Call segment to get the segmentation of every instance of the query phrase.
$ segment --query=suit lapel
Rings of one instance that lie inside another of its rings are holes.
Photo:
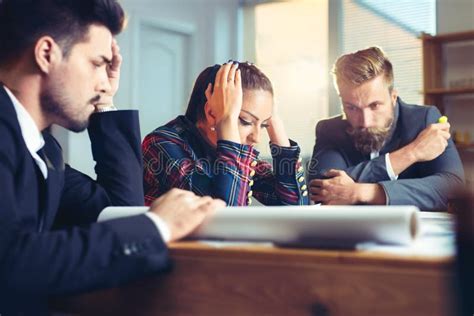
[[[394,111],[394,124],[391,130],[391,134],[389,137],[389,139],[384,145],[380,151],[380,155],[385,155],[383,154],[389,153],[399,148],[399,146],[401,142],[401,129],[400,110],[400,106],[399,99],[397,99],[397,102]]]
[[[351,139],[350,146],[350,151],[348,154],[349,161],[350,160],[352,160],[352,164],[357,164],[364,161],[370,160],[370,156],[369,154],[365,155],[356,149],[356,148],[353,141]]]
[[[30,154],[24,141],[17,145],[24,147],[22,150],[24,154],[30,156],[33,168],[37,171],[39,188],[38,189],[39,197],[38,220],[37,227],[38,231],[49,229],[56,215],[62,190],[62,183],[64,169],[64,165],[61,152],[49,133],[43,133],[45,141],[45,145],[42,150],[38,152],[40,156],[45,162],[48,169],[48,178],[45,179]],[[0,81],[0,117],[13,127],[23,141],[21,130],[15,110],[10,98]]]

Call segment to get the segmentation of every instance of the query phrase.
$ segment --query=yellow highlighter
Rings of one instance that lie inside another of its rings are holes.
[[[448,121],[448,117],[446,116],[442,116],[438,119],[438,123],[447,123]]]

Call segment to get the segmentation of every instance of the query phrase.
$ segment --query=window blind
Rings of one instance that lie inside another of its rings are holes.
[[[423,99],[421,92],[423,79],[422,68],[422,46],[419,37],[422,32],[436,34],[436,0],[404,0],[400,1],[362,0],[343,0],[341,10],[341,22],[340,47],[342,53],[352,52],[371,46],[380,46],[388,55],[394,67],[395,86],[398,90],[400,95],[405,102],[421,104]]]

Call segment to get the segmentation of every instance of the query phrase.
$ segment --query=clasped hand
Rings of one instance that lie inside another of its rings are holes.
[[[315,179],[310,182],[310,194],[311,200],[328,205],[348,205],[357,203],[356,184],[354,180],[350,177],[349,177],[345,171],[332,169],[325,173],[325,176],[330,178],[328,179]]]

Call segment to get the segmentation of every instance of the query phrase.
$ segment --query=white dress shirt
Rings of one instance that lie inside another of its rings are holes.
[[[398,179],[398,175],[395,175],[392,165],[390,160],[389,153],[386,153],[385,156],[385,161],[387,173],[391,181],[392,180],[393,181]],[[376,158],[379,157],[379,152],[373,152],[370,154],[370,158],[371,160]],[[384,193],[386,198],[386,205],[389,205],[389,197],[386,191],[384,189]]]
[[[398,179],[398,175],[395,175],[395,173],[391,164],[389,153],[386,153],[385,156],[385,161],[387,173],[391,181],[396,180]],[[370,158],[371,160],[376,158],[379,157],[379,152],[373,152],[370,154]]]
[[[20,127],[23,139],[25,143],[27,148],[41,172],[44,178],[47,179],[48,175],[48,170],[45,161],[38,155],[37,151],[44,147],[45,142],[43,137],[36,124],[31,116],[24,107],[9,89],[5,85],[4,87],[12,102],[15,110]]]

